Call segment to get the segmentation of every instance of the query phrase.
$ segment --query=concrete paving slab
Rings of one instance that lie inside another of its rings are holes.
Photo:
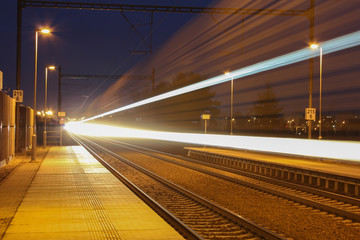
[[[144,203],[97,161],[81,146],[73,146],[69,147],[52,147],[38,170],[36,175],[17,210],[15,215],[3,238],[4,240],[21,239],[137,239],[183,239],[180,235],[150,208]]]

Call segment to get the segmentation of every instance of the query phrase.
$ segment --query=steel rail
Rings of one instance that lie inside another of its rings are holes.
[[[281,170],[286,170],[290,173],[299,174],[307,174],[307,176],[315,176],[319,178],[323,177],[333,181],[340,179],[349,183],[350,184],[360,184],[360,178],[358,177],[348,176],[330,172],[324,171],[312,170],[314,169],[301,168],[287,164],[279,163],[268,162],[260,160],[252,159],[253,158],[240,157],[223,155],[218,153],[208,153],[197,150],[190,150],[190,157],[191,153],[205,154],[201,156],[205,156],[216,161],[220,159],[228,160],[234,162],[245,163],[259,166],[269,168]],[[341,162],[344,160],[334,160]],[[348,162],[347,159],[343,161]],[[326,158],[323,160],[327,161]],[[316,160],[318,158],[313,158]],[[311,157],[308,159],[312,159]],[[202,159],[197,159],[200,160]]]
[[[360,215],[355,213],[344,210],[314,201],[276,190],[246,181],[230,177],[217,173],[212,172],[198,167],[191,166],[184,164],[168,159],[164,157],[158,156],[138,150],[134,149],[134,147],[127,147],[126,148],[139,152],[146,155],[150,156],[181,166],[203,173],[228,181],[245,186],[255,189],[293,201],[297,202],[301,204],[313,207],[323,211],[335,214],[339,216],[343,217],[360,222]],[[327,192],[309,188],[304,186],[293,184],[270,178],[266,178],[266,179],[261,176],[257,175],[256,178],[265,181],[272,183],[275,182],[280,185],[284,184],[285,187],[294,188],[298,190],[307,192],[321,196],[348,203],[353,205],[360,206],[360,201],[356,199]],[[227,171],[231,169],[225,167],[219,168],[217,164],[216,166],[210,166],[221,170]],[[110,139],[110,143],[117,142]],[[172,157],[179,158],[179,156],[172,155]],[[162,153],[160,151],[154,150],[158,153]],[[139,147],[140,148],[147,149],[148,152],[150,149]],[[255,177],[249,175],[246,177]],[[230,172],[236,173],[234,170]],[[124,143],[127,145],[132,145],[130,144]],[[169,155],[165,153],[161,154]],[[210,164],[207,164],[208,167]],[[242,174],[242,172],[238,174]]]
[[[146,174],[165,185],[170,187],[183,194],[189,197],[207,207],[215,211],[219,214],[244,227],[262,237],[265,239],[274,240],[285,240],[286,238],[279,235],[251,221],[245,218],[226,209],[221,206],[210,201],[183,188],[159,176],[136,164],[115,153],[88,139],[85,139],[88,141],[100,148],[101,150],[106,152],[112,156],[125,162],[134,168]]]
[[[94,151],[85,143],[78,138],[72,135],[72,137],[78,144],[82,146],[96,159],[116,177],[149,206],[163,218],[167,222],[183,236],[187,239],[193,239],[195,240],[200,239],[204,239],[191,229],[175,216],[168,211],[149,196],[135,185],[131,182],[124,176],[115,169],[104,160]]]
[[[261,175],[255,173],[247,172],[243,170],[231,168],[217,164],[205,162],[203,161],[181,156],[168,153],[156,150],[121,142],[121,144],[129,145],[146,151],[150,151],[154,152],[168,156],[181,159],[182,160],[206,166],[225,171],[252,178],[267,182],[273,183],[279,185],[295,189],[324,197],[329,198],[346,203],[358,206],[360,206],[360,199],[355,198],[335,193],[320,189],[302,185],[282,180]],[[106,138],[111,141],[115,141],[114,140]]]

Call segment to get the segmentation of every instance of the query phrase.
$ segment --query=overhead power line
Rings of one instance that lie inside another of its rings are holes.
[[[66,2],[44,1],[39,1],[23,0],[22,7],[34,7],[57,8],[76,9],[99,10],[129,11],[138,12],[161,12],[184,13],[195,13],[218,14],[228,14],[251,15],[274,15],[297,16],[307,16],[308,10],[266,9],[238,8],[222,8],[200,7],[165,6],[143,5],[116,4],[96,3],[82,3]]]
[[[121,79],[138,80],[153,79],[154,77],[153,75],[145,76],[128,76],[122,75],[116,76],[118,75],[93,75],[75,74],[61,74],[60,78],[73,79],[113,79]]]

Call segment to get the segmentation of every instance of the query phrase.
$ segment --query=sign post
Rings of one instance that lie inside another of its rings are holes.
[[[66,115],[66,113],[64,112],[58,112],[58,117],[65,117]]]
[[[3,86],[3,73],[4,72],[0,71],[0,92],[2,90]]]
[[[205,135],[207,132],[207,120],[210,120],[210,114],[202,114],[201,117],[204,121],[205,119]]]
[[[64,120],[66,115],[66,112],[58,112],[59,122],[60,125],[64,124]]]
[[[305,118],[306,120],[315,121],[316,119],[316,109],[314,108],[306,108],[305,111]]]

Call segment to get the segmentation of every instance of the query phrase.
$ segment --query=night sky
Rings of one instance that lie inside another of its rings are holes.
[[[39,36],[38,91],[38,109],[43,108],[44,72],[46,64],[62,65],[62,73],[81,74],[122,75],[151,75],[152,66],[156,68],[156,83],[172,80],[178,72],[197,72],[211,77],[281,55],[307,47],[309,43],[309,22],[306,17],[274,16],[221,15],[168,13],[154,13],[153,48],[153,55],[129,55],[130,50],[148,50],[120,13],[115,11],[101,11],[34,8],[25,8],[23,12],[22,67],[22,78],[21,87],[25,92],[25,105],[32,106],[33,99],[34,47],[35,26],[50,26],[53,31],[52,36]],[[246,114],[260,92],[270,83],[280,102],[285,114],[290,116],[299,112],[303,112],[308,103],[308,62],[304,62],[283,68],[256,75],[235,81],[235,112]],[[63,89],[63,110],[72,115],[99,113],[131,103],[130,95],[140,94],[151,87],[151,83],[147,80],[132,82],[121,80],[100,79],[102,80],[64,80]],[[360,113],[360,47],[355,48],[324,56],[324,82],[323,97],[324,111],[333,112]],[[353,1],[315,0],[315,40],[320,42],[360,30],[360,1]],[[3,0],[0,11],[1,31],[0,45],[1,49],[0,68],[4,73],[4,88],[12,91],[15,87],[16,39],[16,0]],[[239,1],[225,0],[212,2],[212,6],[236,8],[265,8],[306,10],[309,6],[309,0],[291,1]],[[108,1],[108,3],[196,6],[203,7],[208,5],[210,1],[173,0],[153,1]],[[145,24],[150,22],[150,13],[136,13],[124,12],[133,24],[144,24],[137,29],[149,40],[150,26]],[[213,88],[216,93],[216,99],[221,102],[221,112],[225,117],[229,108],[229,84],[225,83]],[[57,72],[50,72],[49,77],[49,106],[56,111],[57,105]],[[318,97],[319,60],[314,60],[314,106],[317,107]],[[86,96],[90,96],[85,103]]]
[[[140,51],[149,50],[142,42],[121,14],[117,11],[68,10],[64,9],[40,8],[27,7],[23,9],[22,32],[22,72],[21,87],[24,91],[24,104],[33,107],[33,100],[35,27],[49,26],[53,31],[51,36],[39,36],[38,69],[38,109],[42,109],[44,102],[44,71],[47,64],[61,65],[62,73],[75,74],[114,75],[122,75],[135,64],[146,59],[147,55],[130,55],[129,51],[136,50]],[[0,47],[1,51],[0,68],[4,75],[4,90],[10,90],[12,96],[12,90],[16,88],[16,19],[17,5],[15,0],[2,0],[0,11]],[[192,14],[170,13],[155,13],[153,28],[153,45],[154,53],[178,29],[196,15]],[[73,83],[69,80],[64,80],[63,105],[65,111],[77,109],[75,105],[83,100],[82,95],[88,95],[104,80],[78,81]],[[206,0],[194,1],[159,0],[153,1],[109,0],[105,3],[113,3],[176,6],[196,6],[203,7],[208,5],[210,1]],[[150,41],[150,13],[143,13],[125,12],[126,17],[135,25],[144,24],[138,27],[139,32]],[[48,103],[53,109],[57,109],[57,71],[49,72],[49,98]],[[71,1],[79,2],[96,3],[100,1],[87,0]],[[105,89],[110,84],[109,80],[103,85]],[[69,98],[74,101],[68,103]]]

